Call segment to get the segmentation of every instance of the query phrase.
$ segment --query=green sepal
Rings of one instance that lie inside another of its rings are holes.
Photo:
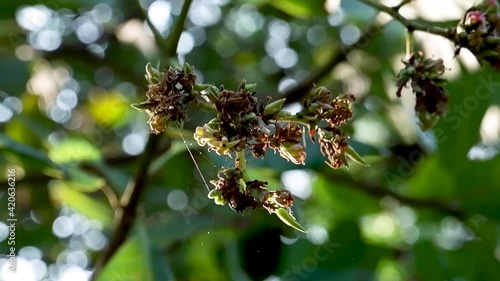
[[[282,99],[277,100],[267,105],[264,109],[264,113],[267,115],[271,115],[277,113],[283,106],[286,100],[286,98],[282,98]]]
[[[150,109],[156,105],[157,104],[153,102],[143,101],[145,102],[131,104],[132,107],[138,110],[143,111]]]
[[[304,233],[308,233],[308,232],[304,227],[300,225],[289,211],[290,210],[288,210],[284,208],[279,208],[276,212],[276,214],[280,220],[286,224],[287,225],[295,229]]]
[[[183,69],[187,74],[189,74],[193,73],[193,69],[194,70],[192,66],[187,63],[185,63]]]
[[[366,167],[367,167],[371,166],[355,151],[351,146],[348,146],[344,151],[347,156],[351,159],[357,163]]]
[[[214,202],[218,205],[225,205],[227,203],[225,199],[221,197],[218,197],[214,199]]]
[[[208,194],[208,198],[212,199],[219,198],[221,194],[221,191],[218,189],[212,189]]]
[[[161,73],[156,69],[152,67],[150,62],[148,62],[145,68],[146,70],[146,78],[150,84],[154,84],[159,83],[161,75]]]
[[[257,86],[257,84],[255,83],[251,83],[253,84],[246,84],[244,87],[245,90],[249,92],[254,92],[256,90]]]

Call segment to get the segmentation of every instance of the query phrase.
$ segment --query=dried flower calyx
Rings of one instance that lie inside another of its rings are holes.
[[[423,129],[429,129],[434,125],[438,118],[445,114],[448,101],[448,92],[442,87],[447,81],[441,78],[445,70],[442,60],[425,59],[422,53],[414,53],[408,61],[403,61],[405,67],[398,73],[396,82],[397,90],[396,94],[400,98],[402,89],[411,81],[411,87],[416,97],[416,101],[415,110],[420,120]]]
[[[481,61],[485,61],[498,71],[500,71],[500,10],[499,12],[500,3],[496,0],[484,0],[481,4],[471,7],[466,13],[460,25],[462,27],[463,31],[458,34],[456,38],[457,54],[460,50],[460,48],[467,48]]]
[[[328,122],[332,126],[338,126],[346,123],[352,116],[352,110],[351,105],[355,100],[353,95],[334,96],[326,87],[318,87],[313,89],[303,103],[303,109],[299,115],[309,121],[310,125],[315,125],[323,120]]]
[[[148,124],[149,124],[151,133],[158,134],[167,128],[170,121],[181,123],[186,119],[186,111],[188,106],[194,99],[192,92],[195,82],[196,77],[192,72],[192,68],[186,64],[182,70],[170,68],[165,72],[161,72],[153,68],[149,63],[146,67],[146,78],[148,82],[148,89],[146,93],[147,101],[132,105],[139,110],[144,110],[149,116]]]

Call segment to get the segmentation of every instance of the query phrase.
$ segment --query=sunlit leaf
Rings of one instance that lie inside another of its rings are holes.
[[[67,185],[76,190],[86,192],[93,192],[98,190],[105,184],[105,180],[100,177],[91,174],[82,170],[74,168],[70,168],[69,173],[70,180],[66,181]]]
[[[61,181],[56,181],[51,184],[50,189],[51,199],[59,203],[66,205],[73,208],[84,215],[90,219],[95,219],[101,222],[103,226],[109,227],[111,225],[113,214],[111,209],[108,204],[105,204],[101,201],[96,200],[93,198],[85,194],[75,190],[67,186]]]
[[[50,159],[57,163],[75,163],[84,161],[91,162],[98,161],[101,159],[100,150],[94,145],[90,142],[84,139],[72,138],[65,140],[49,149],[49,155]]]
[[[92,97],[91,102],[88,106],[91,114],[97,123],[104,127],[120,127],[126,124],[130,119],[130,104],[121,93],[115,91],[105,92],[98,92],[96,91],[91,94]]]
[[[313,1],[291,0],[274,0],[270,2],[270,3],[277,8],[290,15],[295,17],[302,18],[309,18],[315,16],[319,16],[326,15],[326,11],[324,8],[324,1]]]

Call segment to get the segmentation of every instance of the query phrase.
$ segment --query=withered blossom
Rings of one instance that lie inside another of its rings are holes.
[[[210,192],[209,197],[222,204],[227,203],[231,209],[237,212],[242,212],[248,210],[252,210],[256,208],[264,208],[271,213],[275,213],[278,208],[290,208],[293,204],[293,197],[289,191],[281,190],[267,191],[267,182],[256,180],[245,182],[243,180],[243,172],[238,168],[233,168],[231,169],[223,169],[218,175],[218,180],[213,180],[209,182],[216,187]]]
[[[423,129],[428,129],[433,126],[436,118],[445,115],[448,99],[448,93],[443,86],[447,81],[441,78],[445,71],[445,67],[442,59],[425,59],[422,53],[418,52],[412,55],[407,61],[403,61],[405,67],[398,73],[396,82],[397,90],[396,95],[400,98],[402,90],[409,82],[416,99],[415,110],[420,119]]]
[[[148,63],[147,70],[148,72],[147,79],[149,83],[146,95],[147,100],[141,103],[132,105],[141,110],[145,110],[149,117],[148,123],[150,127],[150,132],[154,134],[158,134],[165,130],[171,121],[182,123],[186,118],[186,111],[189,104],[195,99],[191,92],[195,84],[196,76],[192,74],[190,66],[185,66],[182,70],[170,68],[165,72],[160,72],[151,68]]]
[[[461,48],[468,48],[480,61],[484,61],[490,64],[495,70],[500,71],[500,13],[499,9],[500,3],[496,0],[484,0],[483,2],[470,8],[466,13],[460,25],[463,31],[457,34],[455,41],[457,49],[457,54],[459,53]]]
[[[328,128],[324,129],[318,130],[320,147],[321,152],[323,156],[327,157],[328,161],[324,162],[333,169],[337,169],[343,166],[348,166],[346,152],[345,152],[349,145],[348,144],[347,139],[338,128]]]

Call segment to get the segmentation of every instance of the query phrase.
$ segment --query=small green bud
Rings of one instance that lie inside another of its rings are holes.
[[[253,112],[251,112],[247,114],[242,117],[242,120],[245,121],[254,120],[256,118],[256,114]]]
[[[214,199],[214,202],[218,205],[225,205],[227,203],[225,199],[221,197],[218,197]]]
[[[257,86],[257,84],[255,83],[251,83],[253,84],[246,84],[244,88],[246,91],[250,92],[254,92],[256,90]]]
[[[311,91],[309,96],[312,98],[318,97],[323,91],[328,91],[328,89],[326,87],[322,86],[314,88],[312,91]]]
[[[221,191],[218,189],[212,189],[208,194],[208,198],[213,199],[219,198],[221,195]]]
[[[264,109],[264,113],[267,115],[271,115],[276,113],[281,110],[286,100],[287,99],[283,98],[278,100],[277,100],[267,105]]]
[[[185,63],[183,69],[187,74],[189,74],[193,73],[194,68],[187,63]]]
[[[150,62],[148,62],[145,68],[146,70],[146,77],[147,81],[151,84],[155,84],[160,82],[159,81],[161,80],[161,72],[156,69],[152,67]]]
[[[208,127],[215,130],[218,130],[219,126],[221,122],[221,120],[220,119],[216,117],[216,118],[211,119],[207,124]]]

